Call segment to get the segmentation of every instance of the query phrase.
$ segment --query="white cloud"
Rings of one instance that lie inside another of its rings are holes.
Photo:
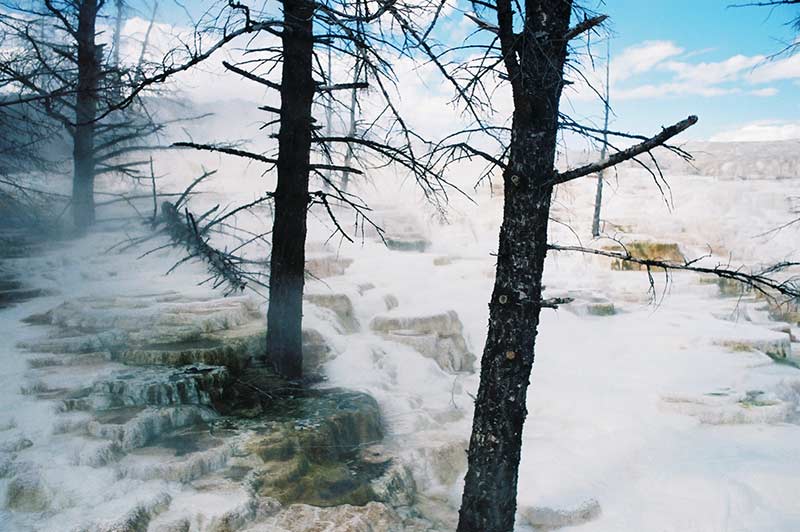
[[[795,55],[775,61],[765,62],[753,70],[748,77],[749,81],[753,83],[765,83],[790,79],[800,78],[800,55]]]
[[[648,72],[667,59],[681,54],[684,50],[670,41],[647,41],[627,48],[611,61],[611,75],[614,81],[621,81],[629,78],[636,74]]]
[[[800,139],[800,122],[772,121],[756,121],[741,126],[733,130],[719,133],[708,140],[722,142],[742,141],[744,142],[763,141],[774,141]]]
[[[745,71],[754,67],[764,60],[764,56],[753,56],[735,55],[725,60],[717,62],[690,63],[674,61],[666,63],[666,68],[676,73],[678,79],[697,84],[712,85],[738,80]]]
[[[727,88],[712,86],[707,86],[689,82],[668,82],[670,83],[640,85],[635,87],[612,90],[612,99],[622,100],[645,99],[651,99],[672,96],[694,95],[696,96],[711,97],[742,92],[737,88]]]
[[[686,51],[670,41],[647,41],[624,50],[611,64],[612,86],[612,98],[617,100],[654,98],[689,95],[707,97],[744,93],[751,96],[766,97],[777,95],[778,89],[770,87],[748,89],[742,84],[759,85],[778,80],[800,78],[800,54],[770,63],[764,55],[749,56],[737,54],[720,61],[692,63],[686,60],[700,54]],[[654,71],[671,74],[671,78],[659,83],[647,83],[635,84],[634,76]],[[591,99],[594,95],[579,85],[579,99]],[[589,79],[597,86],[598,77],[595,71]],[[681,56],[680,61],[675,56]]]
[[[692,63],[686,60],[709,51],[687,52],[672,41],[647,41],[625,49],[611,61],[611,100],[649,99],[688,95],[704,97],[713,97],[744,92],[743,88],[736,86],[749,78],[756,67],[765,61],[765,57],[760,55],[752,56],[737,54],[721,61]],[[585,79],[577,79],[571,91],[571,97],[585,101],[596,100],[597,96],[590,86],[601,88],[604,84],[604,65],[602,61],[592,64],[580,64]],[[666,74],[669,78],[656,83],[641,81],[646,74]],[[747,92],[756,96],[770,96],[776,93],[775,89],[766,88]]]
[[[751,95],[762,97],[770,97],[778,94],[779,90],[771,86],[766,88],[758,89],[750,91]]]
[[[615,86],[619,83],[637,75],[651,71],[666,60],[681,54],[684,50],[670,41],[646,41],[639,44],[626,48],[619,54],[613,57],[610,66],[611,88],[612,98],[616,98],[619,94]],[[596,91],[601,91],[605,84],[605,59],[582,57],[576,67],[582,73],[572,77],[573,85],[569,86],[568,93],[570,98],[579,101],[591,101],[599,99]]]

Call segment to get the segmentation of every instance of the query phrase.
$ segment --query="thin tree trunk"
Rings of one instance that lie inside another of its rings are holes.
[[[153,4],[153,8],[148,27],[145,34],[137,63],[134,80],[134,85],[139,83],[143,75],[143,70],[145,58],[149,44],[150,35],[154,25],[158,6],[157,0],[155,0]]]
[[[349,110],[349,124],[347,136],[354,139],[357,133],[356,109],[357,103],[357,93],[358,89],[353,88],[351,92],[351,98]],[[352,143],[348,143],[344,164],[345,167],[350,167],[354,154]],[[354,70],[353,81],[354,87],[359,81],[361,66],[361,61],[357,57]],[[342,174],[341,189],[346,192],[349,186],[350,173],[346,171]]]
[[[123,19],[124,4],[124,0],[116,0],[115,3],[116,12],[115,28],[112,45],[113,49],[114,68],[119,68],[121,59],[120,60],[121,35]]]
[[[357,127],[356,112],[358,92],[356,85],[359,81],[361,76],[361,70],[365,68],[362,59],[362,50],[358,46],[355,61],[352,83],[354,87],[351,92],[351,99],[349,107],[349,123],[347,137],[354,138],[357,133]],[[350,167],[354,155],[354,148],[352,143],[348,143],[344,163],[344,167]],[[350,178],[350,172],[344,171],[342,176],[341,189],[346,192],[348,190]],[[361,3],[356,1],[355,10],[357,16],[361,16]],[[364,28],[359,24],[359,31],[364,32]],[[367,81],[365,69],[365,82]]]
[[[326,104],[326,130],[325,134],[329,137],[332,136],[333,126],[332,122],[333,120],[333,90],[327,93]],[[326,83],[330,85],[334,84],[332,73],[332,46],[327,46],[327,79]],[[328,180],[330,180],[332,176],[332,172],[330,170],[326,172]],[[328,159],[328,164],[334,164],[329,154]],[[328,32],[332,31],[329,25]]]
[[[279,152],[277,164],[278,180],[275,195],[275,209],[272,244],[266,355],[277,372],[286,378],[297,379],[302,377],[302,302],[304,282],[304,251],[307,229],[307,209],[309,201],[309,170],[311,139],[311,112],[314,93],[314,83],[312,75],[312,60],[313,46],[312,33],[314,5],[310,0],[285,0],[283,4],[285,25],[282,33],[283,53],[281,96],[281,123],[279,133]]]
[[[112,40],[113,66],[114,71],[110,74],[113,76],[113,87],[108,88],[115,101],[119,100],[121,95],[122,89],[121,56],[121,36],[124,18],[124,12],[125,4],[124,0],[115,0],[115,7],[116,11],[115,26]]]
[[[606,76],[605,83],[605,96],[604,117],[603,144],[601,150],[600,159],[604,161],[607,155],[608,143],[608,131],[610,103],[610,38],[607,42]],[[604,171],[602,170],[598,173],[592,229],[592,235],[596,238],[600,236],[600,218],[604,178]]]
[[[472,432],[468,454],[468,466],[458,527],[458,532],[512,532],[514,525],[518,474],[528,383],[534,359],[534,350],[541,305],[542,276],[547,247],[547,229],[552,187],[544,184],[553,175],[557,137],[559,101],[563,85],[563,67],[566,56],[566,34],[571,12],[571,0],[528,0],[526,7],[523,47],[519,50],[519,79],[514,87],[514,111],[509,166],[504,178],[504,217],[500,233],[495,284],[490,304],[489,330],[482,358],[480,384],[476,400]],[[501,28],[510,28],[511,6],[509,1],[498,1],[498,19]]]
[[[77,35],[78,55],[78,82],[76,94],[76,123],[73,148],[73,160],[74,168],[72,202],[72,207],[75,227],[81,232],[95,222],[94,187],[95,170],[94,151],[95,120],[97,111],[97,93],[100,71],[100,49],[95,42],[95,28],[98,8],[97,0],[84,0],[80,3]]]

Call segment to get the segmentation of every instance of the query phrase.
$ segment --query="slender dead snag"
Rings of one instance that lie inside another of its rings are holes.
[[[113,59],[113,67],[119,69],[121,63],[120,52],[122,37],[122,30],[124,18],[125,0],[115,0],[115,8],[116,12],[114,32],[112,41]]]
[[[604,117],[603,138],[601,147],[600,158],[602,160],[606,159],[608,147],[608,132],[610,104],[610,39],[607,39],[607,45],[605,77]],[[602,198],[604,179],[604,169],[597,174],[597,180],[595,200],[592,227],[592,234],[596,239],[600,234],[600,218],[602,203]]]
[[[325,110],[325,136],[332,136],[333,132],[333,118],[334,96],[334,91],[330,90],[326,91],[324,104]],[[332,47],[328,46],[326,51],[327,67],[325,74],[326,83],[329,87],[334,85],[333,76],[333,62]],[[324,153],[329,164],[333,164],[332,155],[327,149]],[[327,180],[331,180],[332,176],[331,171],[326,171]],[[354,87],[353,91],[357,90]]]
[[[523,423],[527,414],[526,395],[535,353],[535,344],[541,308],[552,306],[553,302],[541,298],[544,260],[551,245],[547,242],[551,195],[554,186],[605,170],[626,161],[634,161],[650,172],[659,188],[667,185],[652,151],[662,147],[688,160],[692,156],[668,142],[697,122],[697,116],[690,116],[649,137],[610,130],[605,123],[602,130],[577,123],[558,109],[562,90],[570,74],[587,79],[569,59],[570,39],[588,39],[605,17],[590,13],[570,0],[529,0],[521,4],[506,0],[472,0],[469,19],[477,25],[481,37],[476,44],[456,45],[437,54],[429,43],[421,47],[439,67],[456,63],[445,78],[456,86],[456,99],[475,120],[475,125],[446,137],[432,151],[443,166],[475,157],[488,163],[482,178],[502,171],[504,196],[503,221],[500,231],[495,282],[489,308],[489,327],[481,363],[481,374],[468,455],[468,465],[458,523],[458,532],[506,532],[513,531]],[[554,169],[558,129],[574,131],[609,148],[597,162],[559,172]],[[775,281],[772,276],[790,266],[782,263],[747,275],[719,267],[707,272],[739,280],[748,279],[756,286],[792,295],[798,286],[792,281]],[[504,115],[500,126],[487,122],[495,113],[491,101],[498,83],[509,84],[513,106],[511,121]],[[608,140],[613,137],[637,142],[626,149],[618,149]],[[697,264],[652,264],[648,267],[700,268]],[[648,165],[639,158],[649,158],[656,166]],[[570,28],[570,19],[578,22]],[[463,50],[470,52],[465,60]]]
[[[358,89],[354,87],[351,91],[351,97],[348,112],[349,119],[347,136],[351,138],[357,138],[357,131],[356,108],[358,104]],[[351,167],[354,154],[353,145],[348,142],[344,162],[344,167]],[[355,66],[353,74],[353,84],[358,84],[362,65],[360,60],[356,58]],[[350,172],[347,171],[342,173],[341,189],[346,192],[349,186]]]
[[[155,226],[158,214],[157,192],[155,171],[154,170],[153,159],[151,155],[149,162],[151,182],[153,202],[153,206],[152,225]]]
[[[140,84],[143,74],[143,70],[152,30],[153,29],[158,8],[158,4],[157,0],[154,0],[153,7],[151,15],[146,32],[145,33],[136,67],[134,73],[134,86],[138,86]]]

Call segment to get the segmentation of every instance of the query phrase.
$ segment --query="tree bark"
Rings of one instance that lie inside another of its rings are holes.
[[[74,173],[73,177],[72,208],[75,227],[81,232],[95,222],[94,187],[95,170],[94,151],[95,121],[97,113],[97,94],[100,72],[100,59],[101,49],[97,46],[95,41],[98,6],[97,0],[82,0],[79,5],[78,26],[76,36],[78,52],[78,77],[76,95],[76,124],[74,132],[73,155]]]
[[[278,374],[290,379],[302,378],[302,303],[304,283],[305,244],[307,229],[307,210],[309,202],[309,171],[311,140],[311,111],[315,87],[312,73],[314,4],[309,0],[284,0],[284,28],[282,32],[283,56],[281,92],[281,121],[278,138],[279,152],[277,163],[278,180],[274,198],[275,210],[272,241],[266,356]]]
[[[518,473],[524,420],[527,414],[526,400],[541,306],[542,276],[547,247],[547,234],[557,138],[559,100],[563,86],[563,68],[566,57],[566,37],[571,11],[571,0],[528,0],[521,48],[517,48],[516,57],[505,63],[511,79],[515,106],[508,169],[504,175],[504,214],[500,234],[494,290],[491,298],[488,335],[482,357],[480,381],[468,454],[468,467],[458,525],[458,532],[511,532],[514,526]],[[511,6],[508,0],[497,0],[500,35],[511,35]]]

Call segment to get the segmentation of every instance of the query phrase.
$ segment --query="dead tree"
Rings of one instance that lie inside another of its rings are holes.
[[[75,226],[80,230],[88,227],[95,222],[94,191],[95,167],[94,153],[95,123],[97,112],[98,91],[101,75],[102,48],[96,45],[96,25],[99,8],[98,0],[83,0],[78,4],[77,15],[77,28],[66,27],[73,35],[77,48],[77,74],[75,100],[75,121],[73,155],[74,172],[72,198],[72,206]]]
[[[219,143],[177,143],[182,147],[213,151],[258,161],[277,174],[277,186],[258,202],[272,202],[274,207],[265,359],[282,376],[291,379],[302,378],[302,306],[308,210],[315,205],[324,209],[336,232],[344,239],[353,240],[335,216],[334,207],[345,206],[355,210],[356,224],[371,224],[368,207],[357,197],[346,191],[334,174],[365,174],[372,159],[398,165],[410,173],[428,198],[435,202],[443,200],[446,185],[421,153],[427,153],[425,143],[407,127],[389,93],[394,77],[391,65],[384,57],[386,51],[403,49],[382,25],[396,22],[396,15],[406,9],[392,4],[332,0],[321,2],[306,0],[285,0],[280,18],[276,19],[242,2],[230,2],[225,16],[225,38],[235,34],[263,32],[273,37],[269,45],[250,50],[241,64],[222,63],[229,71],[277,92],[281,102],[280,107],[262,106],[262,110],[275,117],[264,125],[278,130],[267,138],[277,140],[276,153],[270,156]],[[316,109],[330,115],[329,106],[339,104],[335,92],[362,90],[372,87],[383,101],[384,109],[370,127],[358,132],[353,126],[345,134],[336,134],[320,125],[313,115]],[[341,60],[356,65],[353,82],[334,84],[330,78],[323,59],[329,50]],[[425,6],[410,6],[405,13],[409,15]],[[270,72],[281,71],[280,80],[271,79]],[[320,182],[320,189],[311,188],[312,179]],[[356,161],[353,155],[356,147],[362,155]],[[196,54],[199,61],[208,55]]]
[[[353,77],[352,81],[353,87],[350,91],[351,96],[348,108],[348,122],[347,136],[353,138],[358,137],[358,93],[357,82],[361,79],[363,64],[359,57],[356,55],[353,71]],[[351,143],[346,146],[346,154],[344,160],[344,167],[350,167],[355,154],[354,147]],[[347,192],[350,182],[350,172],[346,170],[342,172],[341,186],[342,192]]]
[[[58,136],[59,124],[52,121],[43,120],[32,106],[15,106],[13,107],[0,107],[0,130],[4,131],[0,138],[0,211],[3,215],[0,219],[0,226],[25,227],[35,227],[42,232],[52,228],[52,223],[61,211],[69,198],[60,194],[40,189],[28,183],[28,178],[32,173],[42,175],[58,170],[59,163],[59,152],[63,147]]]
[[[610,103],[610,40],[607,40],[607,47],[605,71],[604,115],[604,121],[600,159],[605,160],[608,150],[608,134]],[[600,217],[602,205],[604,178],[604,172],[600,171],[597,176],[597,182],[594,209],[592,227],[592,235],[596,238],[600,236]]]
[[[302,378],[302,302],[304,281],[305,245],[307,230],[307,209],[309,202],[309,181],[312,134],[312,106],[315,89],[313,74],[313,31],[315,6],[311,0],[287,0],[284,4],[284,18],[281,39],[283,60],[280,93],[281,101],[278,157],[276,163],[278,177],[275,192],[275,210],[270,271],[269,306],[267,320],[267,353],[277,372],[289,378]]]
[[[143,108],[143,100],[134,98],[118,101],[131,93],[134,76],[119,60],[119,31],[113,38],[115,47],[113,55],[106,53],[107,45],[98,41],[98,21],[106,0],[41,0],[24,7],[12,2],[2,2],[6,11],[0,19],[3,31],[17,52],[0,60],[0,84],[12,95],[4,99],[0,106],[38,106],[40,113],[61,124],[72,143],[72,189],[71,204],[74,226],[80,231],[86,230],[95,220],[95,180],[100,175],[114,173],[135,177],[139,176],[138,167],[145,165],[147,161],[133,161],[127,156],[143,146],[143,141],[161,128]],[[37,30],[42,23],[52,29],[48,34]]]
[[[604,165],[566,175],[554,172],[560,114],[559,108],[569,41],[598,24],[602,19],[586,19],[582,27],[570,29],[573,2],[561,0],[528,1],[518,20],[522,25],[521,33],[514,32],[515,14],[510,0],[496,0],[492,6],[496,16],[497,34],[506,75],[510,82],[514,107],[510,145],[503,172],[505,203],[497,256],[496,279],[490,303],[489,329],[482,357],[480,384],[476,400],[468,457],[468,467],[458,525],[458,532],[507,532],[513,530],[523,425],[527,413],[526,399],[542,300],[542,276],[547,248],[548,224],[552,191],[556,184],[602,170]],[[694,123],[697,119],[692,117],[662,133],[664,141]],[[615,164],[607,159],[605,167]]]
[[[116,10],[114,32],[112,42],[113,65],[118,68],[121,64],[121,59],[122,31],[124,20],[126,6],[124,0],[114,0],[114,9]]]
[[[485,160],[487,167],[480,179],[502,173],[504,197],[503,216],[496,259],[496,276],[489,307],[488,333],[481,361],[481,371],[468,454],[468,466],[458,524],[458,532],[508,532],[514,529],[518,475],[528,385],[533,363],[541,309],[557,306],[557,302],[542,299],[542,274],[548,249],[567,251],[547,241],[553,189],[558,185],[603,171],[625,161],[635,161],[649,171],[660,189],[666,183],[658,165],[647,165],[640,157],[656,161],[651,151],[662,147],[688,159],[690,155],[668,142],[697,122],[697,116],[690,116],[648,137],[580,124],[559,110],[564,86],[584,78],[580,63],[571,61],[571,54],[586,53],[588,39],[608,17],[587,11],[570,0],[529,0],[521,4],[506,0],[471,0],[472,11],[464,11],[477,28],[475,40],[436,49],[417,32],[416,43],[455,88],[456,100],[475,122],[471,127],[447,136],[433,149],[434,157],[445,166],[467,159]],[[723,267],[701,268],[696,264],[642,263],[647,267],[671,268],[716,274],[791,297],[799,293],[796,280],[777,281],[772,277],[796,265],[782,264],[748,273]],[[562,171],[554,169],[559,130],[573,131],[608,146],[610,154],[593,163]],[[498,90],[508,90],[513,104],[512,117],[499,116],[499,123],[491,122],[498,115],[491,102]],[[616,138],[633,144],[625,148],[618,148],[607,139]],[[620,260],[643,260],[620,253]],[[413,22],[405,18],[403,23],[413,27]]]
[[[445,137],[433,151],[444,166],[467,159],[479,159],[488,163],[482,178],[502,173],[504,196],[503,216],[496,259],[496,278],[489,306],[489,327],[481,363],[481,372],[468,454],[468,466],[458,524],[459,532],[508,532],[513,530],[523,425],[527,414],[526,398],[535,352],[535,344],[541,308],[553,306],[553,302],[542,299],[542,275],[548,248],[548,224],[551,214],[551,198],[554,186],[603,171],[627,160],[637,161],[649,170],[660,188],[664,182],[659,168],[647,166],[639,157],[650,157],[653,149],[663,146],[684,157],[689,155],[667,143],[698,120],[692,115],[648,137],[580,124],[560,111],[561,93],[571,74],[581,80],[580,64],[571,62],[569,53],[578,50],[575,44],[587,38],[608,18],[574,6],[572,0],[529,0],[520,5],[509,0],[473,1],[466,16],[477,25],[476,38],[466,43],[456,43],[440,52],[417,31],[416,43],[455,88],[457,100],[475,123],[469,128]],[[554,169],[559,130],[573,131],[607,145],[611,153],[597,162],[560,172]],[[497,114],[491,104],[495,94],[504,88],[510,92],[514,113],[496,124],[491,121]],[[635,144],[623,149],[617,148],[606,139],[614,136]],[[792,290],[779,282],[774,284],[791,294]],[[405,18],[402,23],[413,28],[413,21]]]

